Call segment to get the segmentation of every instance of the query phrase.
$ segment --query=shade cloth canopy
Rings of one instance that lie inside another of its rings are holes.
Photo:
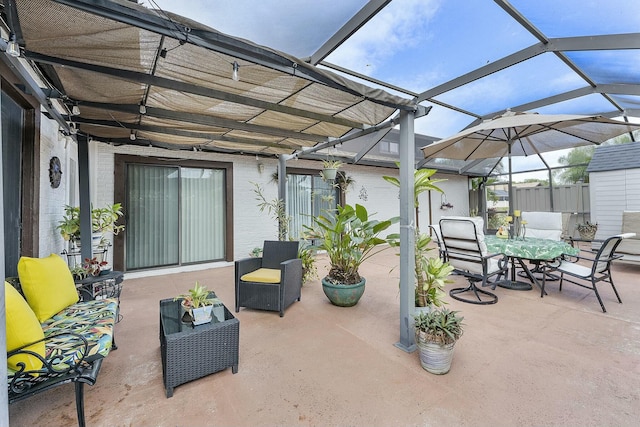
[[[355,130],[362,131],[385,121],[398,110],[416,110],[416,102],[361,84],[332,72],[321,69],[285,53],[219,32],[202,24],[174,14],[152,10],[129,1],[53,0],[17,0],[6,5],[11,28],[22,48],[22,57],[37,65],[41,74],[51,85],[48,91],[49,100],[78,131],[100,141],[121,144],[151,145],[164,148],[242,153],[277,154],[292,153],[335,140]]]

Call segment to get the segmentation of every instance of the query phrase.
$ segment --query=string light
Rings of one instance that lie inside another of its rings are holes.
[[[239,81],[239,65],[236,60],[233,62],[233,66],[232,79],[235,81]]]

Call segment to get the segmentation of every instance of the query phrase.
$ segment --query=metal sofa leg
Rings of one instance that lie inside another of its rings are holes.
[[[78,425],[80,427],[85,427],[84,404],[84,383],[80,381],[76,381],[75,384],[76,406],[77,411]]]

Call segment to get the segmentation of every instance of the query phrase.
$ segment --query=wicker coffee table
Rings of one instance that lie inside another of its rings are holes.
[[[166,299],[160,301],[160,340],[164,383],[167,398],[172,396],[174,387],[224,369],[230,366],[234,375],[238,370],[239,338],[239,322],[224,305],[214,309],[212,322],[194,327],[191,323],[183,323],[180,318],[180,300]]]

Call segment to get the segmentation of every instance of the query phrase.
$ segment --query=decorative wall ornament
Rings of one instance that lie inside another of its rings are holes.
[[[61,180],[62,173],[61,164],[59,158],[54,156],[50,159],[49,172],[49,177],[52,188],[58,188],[60,184]]]

